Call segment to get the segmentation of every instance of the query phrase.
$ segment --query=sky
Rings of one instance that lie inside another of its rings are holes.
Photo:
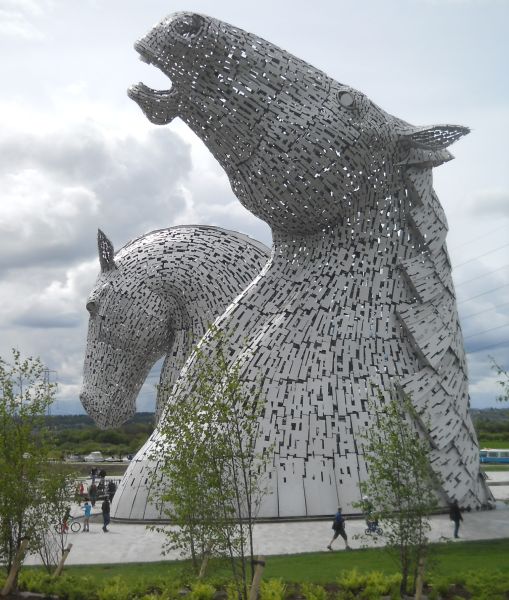
[[[243,232],[270,245],[270,228],[243,208],[232,193],[227,178],[199,139],[178,119],[165,127],[152,126],[126,94],[127,87],[139,81],[159,90],[169,88],[168,80],[155,68],[140,62],[132,44],[163,17],[175,11],[190,10],[213,16],[253,32],[299,56],[341,82],[361,90],[385,110],[415,125],[450,123],[470,126],[472,132],[450,148],[457,159],[434,170],[434,186],[449,219],[448,243],[469,367],[471,405],[476,408],[494,406],[498,388],[489,357],[509,368],[509,78],[507,73],[509,0],[303,0],[209,1],[111,0],[0,0],[0,356],[8,360],[12,346],[26,355],[39,356],[59,384],[54,413],[70,414],[83,412],[78,399],[85,348],[88,316],[84,306],[99,271],[96,236],[98,226],[110,237],[116,249],[149,230],[181,224],[210,224]],[[138,399],[138,410],[153,410],[158,367],[152,371]]]

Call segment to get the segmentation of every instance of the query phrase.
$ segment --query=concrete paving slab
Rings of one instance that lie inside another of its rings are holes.
[[[164,539],[163,534],[149,530],[143,524],[110,523],[108,534],[102,531],[102,522],[97,514],[90,523],[90,532],[69,533],[68,541],[74,544],[66,564],[96,564],[142,562],[150,562],[183,558],[174,552],[163,558],[161,551]],[[263,523],[255,525],[255,553],[265,555],[325,551],[332,537],[331,518],[326,521],[313,521],[281,523]],[[453,526],[447,515],[434,516],[431,521],[432,528],[430,538],[433,542],[509,538],[509,509],[506,504],[497,510],[466,513],[460,529],[460,540],[452,540]],[[366,527],[365,522],[359,519],[347,520],[346,529],[352,548],[359,548],[365,545],[376,546],[382,543],[371,538],[365,540],[355,539],[357,535],[363,534]],[[334,550],[344,550],[344,541],[339,537],[333,544]],[[38,556],[28,556],[25,564],[40,564]]]

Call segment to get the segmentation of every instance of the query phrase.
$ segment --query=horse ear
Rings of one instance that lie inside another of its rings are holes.
[[[97,239],[98,245],[98,250],[101,272],[105,272],[116,269],[117,267],[114,261],[114,248],[112,243],[102,231],[98,229]]]
[[[463,136],[471,132],[468,127],[453,125],[437,125],[430,126],[411,128],[401,131],[400,136],[400,142],[408,147],[419,148],[429,150],[443,150]]]

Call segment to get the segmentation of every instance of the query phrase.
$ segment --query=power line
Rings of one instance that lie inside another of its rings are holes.
[[[483,310],[463,316],[460,315],[460,320],[463,321],[471,317],[487,312],[487,309],[483,309]],[[489,311],[490,310],[509,305],[509,301],[501,304],[490,307]]]
[[[478,276],[461,282],[456,284],[455,285],[456,288],[461,286],[465,284],[476,280],[482,278],[506,268],[509,268],[509,264],[506,264],[496,269],[489,271]]]
[[[462,243],[451,248],[453,250],[457,248],[459,248],[469,244],[490,234],[498,231],[502,229],[507,229],[507,225],[505,224],[503,225],[498,227],[494,229],[488,231]]]
[[[468,354],[474,354],[481,351],[506,344],[508,344],[509,346],[509,340],[505,340],[505,341],[497,343],[482,347],[472,351],[467,351]]]
[[[485,295],[498,290],[505,287],[509,286],[509,282],[502,285],[492,289],[486,291],[476,295],[460,301],[456,304],[461,304],[477,298],[481,296]]]
[[[509,242],[505,244],[504,244],[486,252],[482,254],[472,258],[468,260],[458,264],[452,265],[452,268],[457,268],[464,265],[474,261],[478,259],[494,252],[505,247],[509,246]]]
[[[502,328],[507,327],[509,326],[509,322],[505,324],[500,326],[495,327],[469,335],[464,337],[465,340],[474,337],[476,337],[485,333]]]

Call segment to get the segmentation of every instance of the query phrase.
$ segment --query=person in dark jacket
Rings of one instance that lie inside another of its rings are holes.
[[[339,535],[344,539],[346,547],[345,549],[347,550],[351,549],[349,548],[347,535],[345,529],[345,521],[342,515],[342,508],[338,507],[337,513],[335,515],[332,527],[334,531],[333,537],[327,548],[332,551],[332,544]]]
[[[103,502],[101,506],[102,513],[103,519],[103,532],[107,532],[110,531],[106,528],[110,522],[110,506],[109,499],[106,497]]]
[[[95,483],[93,483],[89,486],[88,490],[88,494],[92,507],[94,507],[96,502],[97,496],[97,487]]]
[[[108,483],[107,487],[107,491],[110,502],[112,502],[114,495],[116,491],[116,485],[111,479]]]
[[[458,533],[459,531],[460,523],[463,519],[460,508],[456,499],[455,499],[450,506],[450,520],[454,522],[454,539],[459,537]]]

